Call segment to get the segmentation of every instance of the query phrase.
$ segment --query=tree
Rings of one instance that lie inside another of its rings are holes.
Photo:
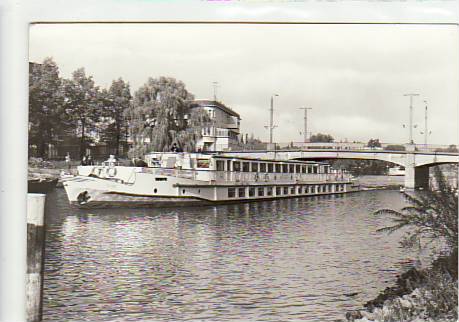
[[[63,81],[63,89],[65,97],[64,102],[65,113],[67,118],[67,122],[71,129],[78,133],[80,136],[80,158],[85,154],[87,141],[88,132],[94,129],[95,124],[99,116],[100,111],[99,90],[95,85],[92,76],[86,76],[84,68],[80,68],[73,72],[72,79]]]
[[[31,63],[29,73],[29,145],[36,145],[38,149],[38,156],[44,157],[46,152],[46,146],[51,143],[55,143],[57,139],[57,135],[60,131],[62,127],[61,116],[60,118],[63,99],[61,88],[62,81],[59,75],[59,69],[55,62],[50,58],[46,58],[41,64]]]
[[[379,139],[370,139],[367,145],[368,147],[372,148],[381,147],[381,143],[380,143]]]
[[[120,78],[113,81],[108,91],[103,89],[100,93],[100,100],[103,108],[100,121],[101,133],[101,140],[107,143],[110,147],[114,147],[116,156],[120,154],[120,145],[126,142],[128,133],[128,125],[125,111],[127,110],[131,103],[132,95],[131,97],[129,84]]]
[[[457,313],[458,239],[458,199],[454,189],[445,179],[439,167],[434,167],[434,173],[437,183],[436,191],[421,191],[415,194],[404,193],[409,205],[398,211],[391,209],[384,209],[377,211],[375,215],[389,215],[393,221],[393,225],[382,228],[377,231],[390,233],[403,229],[404,233],[401,243],[403,247],[416,247],[423,249],[422,242],[426,242],[433,245],[439,252],[429,268],[421,270],[412,269],[405,274],[405,286],[398,291],[399,296],[410,293],[416,288],[421,291],[416,295],[420,306],[416,311],[409,310],[403,319],[411,315],[419,315],[422,320],[432,318],[441,320],[442,315],[450,317],[444,320],[457,321]],[[394,294],[394,288],[389,288],[389,293],[380,295],[384,298]],[[400,320],[400,318],[388,317],[388,321]],[[409,318],[410,321],[419,320]]]
[[[397,145],[393,144],[395,145],[387,145],[384,149],[384,150],[393,151],[404,151],[406,150],[405,146],[401,145]]]
[[[338,159],[333,160],[328,161],[334,169],[344,169],[351,172],[352,174],[357,176],[364,175],[382,175],[387,173],[387,167],[388,163],[386,161],[378,160],[354,160]]]
[[[310,137],[310,142],[314,143],[318,142],[325,143],[330,143],[334,141],[334,139],[331,135],[327,134],[317,133],[319,134],[315,134]]]
[[[403,245],[409,247],[420,245],[422,240],[435,241],[446,244],[450,253],[457,254],[458,244],[458,199],[454,192],[454,189],[448,184],[439,167],[435,167],[434,172],[437,184],[437,191],[422,191],[415,195],[405,194],[406,198],[410,205],[403,208],[399,211],[391,209],[383,209],[376,212],[377,215],[389,215],[392,219],[394,225],[378,229],[381,231],[390,233],[403,228],[408,228],[403,239]]]
[[[255,138],[254,134],[252,132],[250,136],[250,137],[247,138],[247,142],[246,143],[250,145],[259,145],[264,143],[258,138]]]
[[[127,112],[130,124],[131,132],[131,136],[134,141],[134,148],[142,150],[138,146],[143,144],[146,137],[150,139],[149,149],[156,151],[168,151],[172,143],[178,140],[182,140],[186,137],[185,133],[179,133],[186,129],[187,125],[186,117],[191,116],[190,111],[190,104],[194,96],[186,90],[184,83],[169,77],[161,77],[156,79],[149,78],[147,82],[135,92],[133,105]]]

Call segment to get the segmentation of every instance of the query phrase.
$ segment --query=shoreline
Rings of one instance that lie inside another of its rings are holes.
[[[398,277],[393,286],[388,286],[383,290],[374,298],[366,302],[361,309],[346,312],[345,317],[347,322],[372,322],[395,321],[431,322],[436,321],[458,321],[457,304],[457,296],[458,259],[457,252],[447,256],[439,256],[431,263],[430,267],[419,269],[413,267],[402,273]]]

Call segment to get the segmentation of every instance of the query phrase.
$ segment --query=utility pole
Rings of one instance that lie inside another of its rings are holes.
[[[298,109],[303,109],[304,111],[304,143],[308,142],[307,141],[307,111],[313,109],[308,107],[302,107],[304,108],[300,108]]]
[[[213,97],[214,101],[217,101],[217,88],[219,87],[219,83],[217,81],[213,81],[215,82],[212,82],[213,88]]]
[[[270,121],[269,126],[266,126],[264,127],[269,129],[270,139],[269,141],[270,145],[271,146],[272,146],[273,140],[273,129],[278,126],[273,124],[273,120],[274,104],[274,98],[275,96],[279,96],[278,94],[274,94],[271,96],[270,105]]]
[[[428,101],[424,100],[425,106],[425,120],[424,137],[424,141],[425,147],[427,147],[428,135],[428,116],[427,111],[428,113],[428,107],[427,102]]]
[[[414,143],[413,138],[413,103],[412,105],[414,96],[419,96],[419,94],[409,93],[411,94],[404,94],[404,96],[409,96],[410,98],[410,107],[409,126],[409,143],[412,144]]]

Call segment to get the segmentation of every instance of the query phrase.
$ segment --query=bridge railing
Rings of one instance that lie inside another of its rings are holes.
[[[283,142],[275,144],[276,150],[280,151],[285,150],[334,150],[369,151],[404,151],[427,152],[431,153],[436,152],[440,153],[443,152],[458,152],[458,148],[456,145],[422,144],[414,144],[414,146],[410,146],[409,144],[401,143],[392,143],[382,142],[380,147],[368,147],[367,143],[359,142],[335,142],[325,143],[317,142],[313,143],[295,142]],[[270,150],[267,143],[262,143],[255,145],[247,145],[241,144],[232,148],[233,151],[263,151]]]

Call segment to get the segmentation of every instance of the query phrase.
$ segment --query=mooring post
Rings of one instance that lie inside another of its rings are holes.
[[[43,268],[44,252],[45,231],[44,224],[45,202],[46,195],[29,193],[27,200],[27,268],[26,291],[26,306],[27,322],[36,322],[41,321],[42,299]]]

